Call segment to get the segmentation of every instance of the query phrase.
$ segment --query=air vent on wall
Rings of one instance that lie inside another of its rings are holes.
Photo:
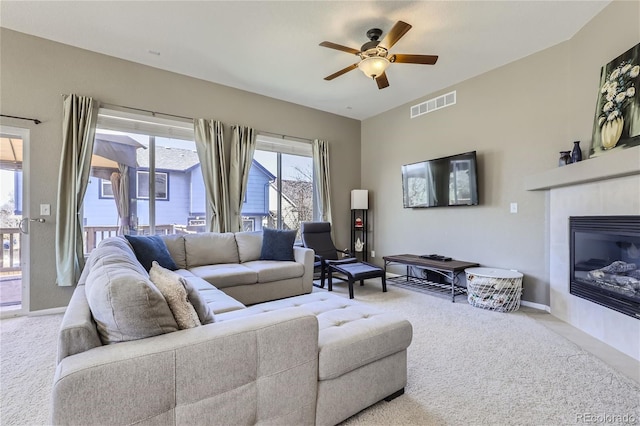
[[[411,118],[414,118],[454,104],[456,103],[456,91],[453,91],[446,94],[428,100],[419,104],[415,105],[410,108],[410,112]]]

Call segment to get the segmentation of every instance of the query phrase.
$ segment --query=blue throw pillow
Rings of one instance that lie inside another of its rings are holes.
[[[139,236],[125,235],[125,238],[129,241],[140,264],[148,271],[151,269],[152,263],[155,259],[160,266],[173,271],[179,269],[170,254],[165,243],[160,236],[155,235],[151,236]]]
[[[293,247],[297,233],[297,230],[279,230],[264,228],[263,231],[263,239],[260,260],[266,260],[295,261]]]

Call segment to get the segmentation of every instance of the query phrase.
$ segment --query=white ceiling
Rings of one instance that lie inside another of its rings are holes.
[[[1,0],[0,5],[0,26],[112,56],[237,88],[356,119],[365,119],[559,43],[570,38],[610,2],[605,1],[360,1],[17,1]],[[358,61],[356,56],[317,45],[325,40],[359,49],[367,40],[365,33],[370,28],[379,27],[386,33],[398,19],[414,26],[392,49],[390,53],[439,54],[437,65],[392,64],[387,71],[390,87],[380,90],[357,69],[329,82],[322,78]]]

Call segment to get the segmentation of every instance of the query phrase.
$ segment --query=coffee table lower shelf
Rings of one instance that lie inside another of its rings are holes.
[[[413,289],[427,289],[440,292],[445,292],[451,294],[451,301],[455,303],[455,295],[466,295],[466,288],[458,284],[458,276],[467,268],[479,266],[478,263],[455,260],[444,261],[425,258],[419,255],[407,254],[383,256],[385,264],[385,275],[389,266],[393,264],[406,266],[406,274],[387,279],[391,282],[399,286],[403,285]],[[438,283],[430,281],[424,277],[417,276],[417,274],[410,272],[414,269],[430,271],[439,275],[445,278],[447,282],[443,283]]]
[[[437,292],[449,295],[453,297],[466,294],[466,288],[464,287],[449,283],[436,283],[423,278],[405,275],[399,275],[401,276],[387,277],[386,282],[401,287],[422,292]]]

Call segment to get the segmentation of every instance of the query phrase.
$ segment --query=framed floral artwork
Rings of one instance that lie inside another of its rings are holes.
[[[590,157],[597,156],[610,151],[640,145],[640,42],[601,68],[599,87],[590,153]]]

